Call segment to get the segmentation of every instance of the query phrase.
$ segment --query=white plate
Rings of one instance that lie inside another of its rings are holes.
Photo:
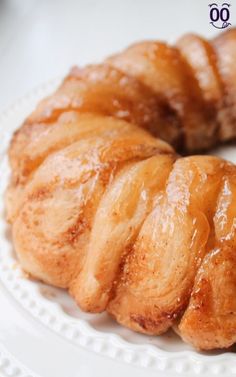
[[[22,273],[15,257],[11,244],[9,228],[4,219],[4,201],[1,199],[0,208],[1,213],[0,222],[0,279],[3,291],[7,292],[11,302],[16,301],[25,311],[20,314],[28,319],[29,315],[35,319],[33,327],[40,332],[40,323],[63,338],[62,351],[68,347],[68,342],[73,344],[76,348],[76,352],[81,352],[81,346],[88,351],[94,351],[98,354],[121,361],[142,368],[146,368],[150,371],[159,371],[160,375],[173,374],[218,376],[223,374],[228,375],[236,374],[236,356],[232,350],[227,352],[200,353],[195,351],[189,346],[185,344],[172,332],[160,337],[150,337],[137,334],[122,327],[117,324],[105,314],[97,315],[90,315],[81,312],[65,291],[27,280]],[[7,111],[0,116],[1,139],[0,144],[0,191],[2,199],[9,177],[9,170],[6,153],[12,133],[32,110],[39,99],[50,93],[58,85],[59,79],[44,85],[19,101]],[[6,343],[7,331],[2,339],[0,333],[0,371],[5,376],[27,376],[35,375],[36,369],[29,372],[27,368],[9,355],[7,350],[1,349],[1,341]],[[236,149],[232,146],[218,149],[215,153],[232,161],[236,162]],[[21,354],[18,348],[24,346],[24,339],[21,339],[22,344],[17,346],[15,353]],[[55,342],[55,335],[50,334],[51,342]],[[61,376],[60,367],[57,372],[57,377]],[[18,316],[19,306],[13,315]]]

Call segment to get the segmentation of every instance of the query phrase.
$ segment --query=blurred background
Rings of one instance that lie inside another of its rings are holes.
[[[16,99],[42,83],[51,79],[65,74],[72,65],[82,65],[102,60],[107,55],[122,49],[130,43],[143,39],[163,39],[173,42],[181,34],[192,31],[197,32],[209,37],[217,33],[217,29],[213,28],[209,23],[209,1],[205,0],[100,0],[0,0],[0,110],[7,107]],[[231,17],[236,19],[232,4]]]

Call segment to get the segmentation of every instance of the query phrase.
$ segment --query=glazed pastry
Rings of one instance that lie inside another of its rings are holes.
[[[132,46],[123,52],[107,59],[103,64],[73,69],[55,93],[42,101],[14,135],[9,150],[12,177],[6,195],[7,217],[12,226],[14,246],[23,269],[32,276],[50,284],[67,289],[82,309],[94,313],[106,310],[120,323],[136,331],[157,336],[173,326],[178,326],[178,332],[183,339],[200,349],[226,348],[236,342],[236,276],[235,272],[236,230],[236,166],[219,158],[208,156],[195,156],[180,158],[175,151],[187,154],[207,149],[219,143],[233,139],[236,135],[236,29],[231,29],[210,42],[194,35],[188,35],[180,39],[175,48],[159,42],[143,42]]]

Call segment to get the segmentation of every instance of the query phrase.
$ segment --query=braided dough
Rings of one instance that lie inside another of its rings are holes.
[[[82,310],[93,312],[107,311],[120,323],[136,331],[157,335],[174,326],[184,340],[201,349],[226,348],[236,341],[236,166],[219,158],[201,155],[180,158],[174,150],[187,154],[205,150],[219,143],[233,139],[236,135],[236,29],[231,29],[209,42],[195,35],[186,35],[178,41],[175,47],[155,41],[138,43],[100,64],[79,68],[73,68],[55,93],[42,101],[14,135],[9,150],[12,177],[6,194],[7,216],[12,226],[13,243],[23,269],[33,276],[47,283],[68,289]]]

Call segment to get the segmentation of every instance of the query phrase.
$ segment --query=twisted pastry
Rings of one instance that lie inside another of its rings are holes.
[[[188,153],[206,149],[218,143],[232,139],[236,136],[236,71],[234,66],[236,57],[236,29],[231,29],[209,43],[196,35],[188,35],[179,40],[176,48],[157,42],[145,42],[134,45],[123,52],[110,58],[103,64],[73,69],[56,92],[41,102],[13,137],[9,151],[12,177],[7,193],[7,215],[12,227],[14,245],[22,267],[31,275],[47,283],[68,289],[83,310],[94,312],[108,311],[120,323],[137,331],[149,334],[161,334],[174,325],[182,338],[199,349],[226,348],[236,341],[236,228],[236,169],[234,165],[216,157],[206,156],[179,157],[167,142],[178,150]]]

